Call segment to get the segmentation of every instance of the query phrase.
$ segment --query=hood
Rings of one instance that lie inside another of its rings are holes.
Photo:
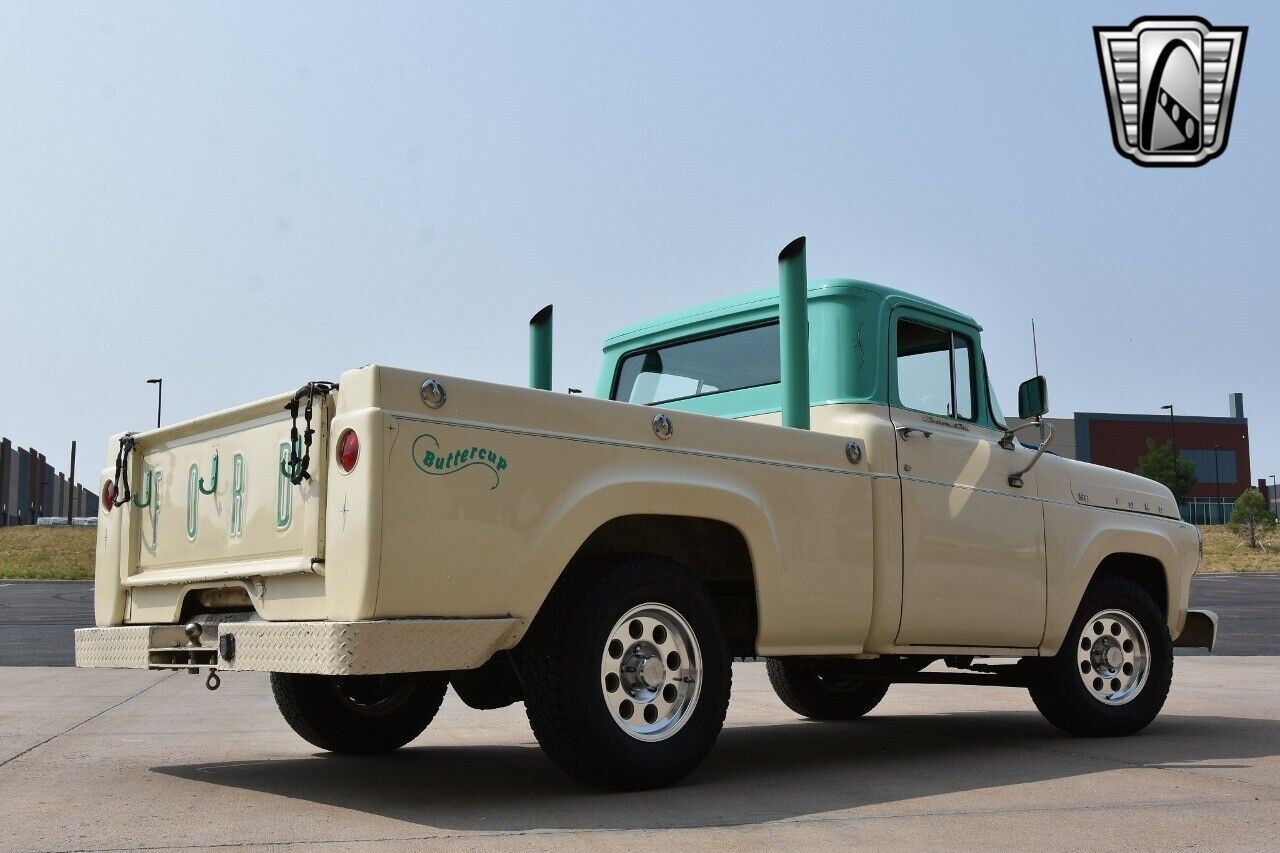
[[[1072,495],[1077,504],[1162,516],[1180,520],[1180,515],[1172,494],[1168,488],[1157,482],[1127,472],[1088,463],[1078,462],[1071,466],[1070,477]]]

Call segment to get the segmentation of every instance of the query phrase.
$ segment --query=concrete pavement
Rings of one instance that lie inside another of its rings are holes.
[[[709,760],[687,782],[665,791],[602,795],[562,777],[538,751],[519,705],[493,712],[471,711],[450,695],[437,721],[410,747],[388,756],[353,758],[320,754],[288,730],[273,705],[265,676],[228,672],[218,693],[206,692],[202,677],[144,672],[26,667],[0,670],[0,850],[64,850],[187,847],[253,849],[399,850],[446,846],[486,849],[833,849],[851,846],[1062,849],[1272,846],[1280,810],[1280,657],[1179,658],[1169,706],[1148,732],[1126,739],[1086,740],[1062,736],[1039,717],[1022,689],[896,685],[873,715],[853,724],[801,722],[776,700],[760,664],[738,664],[727,727]]]

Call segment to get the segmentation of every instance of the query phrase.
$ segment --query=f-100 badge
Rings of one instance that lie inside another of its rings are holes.
[[[1247,27],[1214,27],[1202,18],[1141,17],[1126,28],[1094,27],[1098,55],[1116,149],[1121,155],[1142,166],[1198,166],[1220,155],[1226,148],[1244,48]]]

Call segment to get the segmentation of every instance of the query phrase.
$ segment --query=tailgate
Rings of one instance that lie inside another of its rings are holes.
[[[115,557],[122,586],[128,588],[323,571],[323,496],[327,458],[327,427],[332,411],[331,399],[317,398],[312,420],[315,431],[310,452],[309,479],[295,486],[281,467],[289,458],[292,420],[285,408],[292,395],[280,396],[135,436],[135,448],[129,466],[133,500],[118,509],[119,548],[100,548],[98,582],[103,582],[102,559]],[[297,429],[305,429],[300,416]]]

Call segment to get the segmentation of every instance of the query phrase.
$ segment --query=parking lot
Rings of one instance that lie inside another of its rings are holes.
[[[869,718],[844,725],[796,720],[773,696],[760,664],[739,664],[727,727],[708,761],[686,782],[670,790],[602,795],[562,777],[538,751],[519,706],[491,712],[472,712],[450,696],[435,724],[408,749],[383,757],[351,758],[319,754],[289,731],[274,708],[264,675],[229,673],[217,694],[205,691],[202,676],[26,667],[0,669],[4,710],[0,796],[4,850],[243,848],[403,849],[408,845],[523,850],[570,846],[600,850],[897,847],[1039,847],[1050,837],[1062,849],[1169,849],[1199,839],[1214,847],[1271,845],[1280,806],[1280,658],[1183,658],[1166,711],[1145,734],[1127,739],[1082,740],[1065,737],[1041,720],[1024,691],[1000,688],[897,686]]]
[[[405,849],[447,845],[483,849],[696,849],[897,847],[1036,848],[1051,838],[1058,848],[1223,846],[1270,846],[1280,805],[1280,655],[1180,657],[1167,709],[1147,731],[1137,737],[1109,740],[1069,739],[1043,721],[1022,689],[898,685],[870,716],[853,724],[811,723],[796,718],[774,697],[760,664],[738,664],[727,726],[709,760],[684,783],[668,790],[627,794],[598,794],[563,777],[538,751],[520,707],[474,712],[450,695],[437,721],[410,747],[385,757],[351,758],[321,754],[290,732],[274,707],[265,675],[229,672],[216,694],[204,689],[201,675],[4,665],[0,677],[0,849],[49,851],[184,847],[216,849]],[[1197,605],[1224,608],[1224,625],[1271,643],[1280,578],[1261,576],[1242,585],[1218,578],[1197,578]],[[45,601],[45,622],[88,603],[83,587],[47,584],[57,590],[0,588],[0,603],[13,603],[14,594]],[[11,655],[15,615],[9,611],[0,635]],[[28,644],[42,630],[27,619],[20,627]],[[1244,608],[1231,618],[1233,598]]]

